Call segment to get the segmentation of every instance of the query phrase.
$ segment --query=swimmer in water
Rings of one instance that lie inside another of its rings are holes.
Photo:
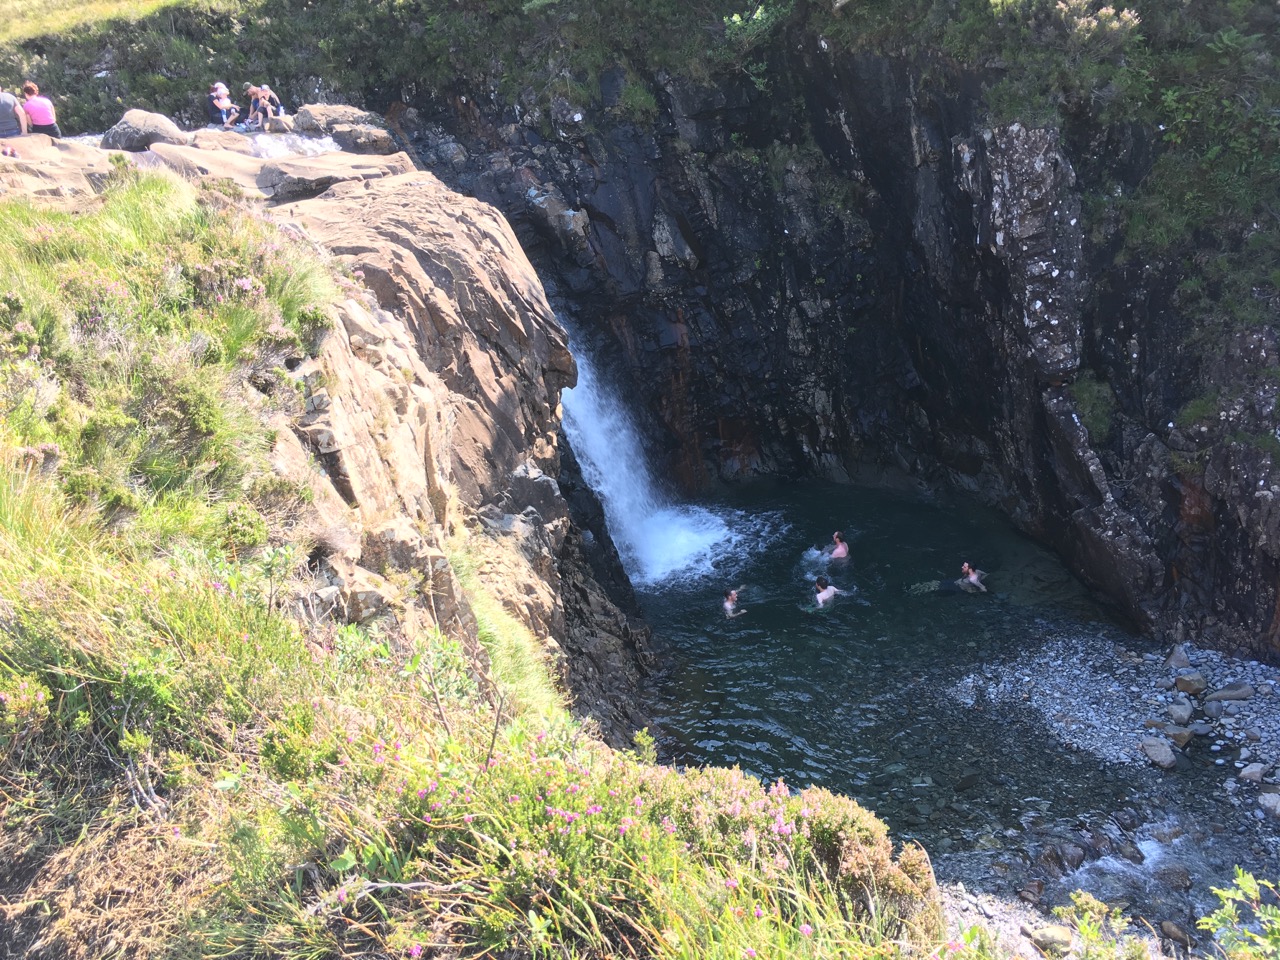
[[[815,583],[815,598],[819,607],[823,607],[827,602],[832,600],[836,595],[845,592],[830,584],[826,577],[819,576]]]
[[[842,532],[837,531],[831,536],[835,545],[829,555],[831,559],[840,559],[847,558],[849,554],[849,547],[843,536]]]
[[[723,606],[726,618],[732,618],[741,615],[747,611],[738,609],[738,593],[742,586],[737,589],[725,590]]]
[[[986,573],[972,566],[967,561],[962,563],[961,572],[962,576],[956,581],[956,586],[967,592],[988,592],[982,581],[985,577]]]

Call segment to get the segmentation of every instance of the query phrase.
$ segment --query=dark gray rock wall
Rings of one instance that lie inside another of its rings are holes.
[[[562,103],[548,115],[482,109],[460,99],[435,115],[411,110],[402,121],[427,164],[456,186],[504,210],[574,337],[621,384],[652,441],[654,462],[686,492],[761,474],[855,478],[867,464],[884,464],[970,491],[1005,511],[1021,528],[1057,549],[1137,626],[1274,659],[1280,513],[1272,509],[1271,454],[1238,440],[1241,430],[1274,429],[1275,376],[1268,377],[1219,425],[1191,437],[1175,425],[1176,412],[1216,377],[1235,382],[1250,363],[1263,372],[1275,365],[1274,332],[1260,331],[1236,346],[1227,370],[1209,371],[1177,306],[1170,267],[1117,262],[1114,218],[1104,202],[1087,224],[1081,198],[1102,188],[1131,189],[1152,162],[1150,139],[1139,128],[1104,128],[1083,119],[1060,130],[986,125],[978,77],[954,74],[937,61],[831,55],[820,37],[799,36],[775,50],[767,92],[744,80],[709,87],[660,76],[661,114],[655,130],[642,129],[618,116],[606,83],[603,110]],[[1082,375],[1111,399],[1093,437],[1082,419],[1078,391]]]

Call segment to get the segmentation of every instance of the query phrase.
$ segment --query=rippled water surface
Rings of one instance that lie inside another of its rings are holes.
[[[640,586],[642,607],[670,663],[653,684],[653,711],[663,731],[661,745],[672,762],[739,766],[767,781],[782,777],[793,786],[819,785],[855,797],[886,820],[899,838],[918,838],[934,856],[940,872],[961,874],[965,856],[981,854],[983,876],[1053,874],[1057,865],[1036,863],[1054,843],[1087,846],[1091,863],[1074,880],[1104,889],[1117,872],[1143,873],[1126,860],[1107,874],[1108,857],[1122,849],[1138,860],[1148,836],[1161,835],[1160,857],[1147,856],[1147,867],[1206,837],[1237,837],[1237,824],[1218,814],[1221,774],[1192,765],[1172,779],[1144,764],[1113,764],[1068,747],[1030,703],[1038,684],[1070,685],[1084,664],[1054,663],[1051,675],[1024,676],[1026,707],[1017,696],[992,700],[972,692],[998,668],[1007,682],[1010,664],[1044,644],[1065,640],[1089,648],[1149,650],[1147,643],[1112,624],[1056,559],[981,507],[965,502],[933,502],[876,490],[807,483],[758,486],[700,508],[718,512],[735,531],[734,544],[708,566]],[[1231,861],[1244,862],[1249,853],[1223,840],[1218,854],[1189,858],[1190,869],[1227,881]],[[988,573],[986,596],[936,591],[936,582],[953,580],[966,559]],[[815,609],[812,582],[821,573],[844,591],[830,609]],[[848,561],[829,561],[816,550],[839,528],[852,545]],[[741,616],[724,617],[723,590],[740,586]],[[1108,674],[1091,663],[1089,685]],[[1142,696],[1142,691],[1115,690],[1114,696]],[[1192,913],[1198,906],[1183,899],[1179,909]]]

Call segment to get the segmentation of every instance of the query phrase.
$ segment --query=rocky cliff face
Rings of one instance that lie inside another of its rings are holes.
[[[1268,328],[1239,339],[1214,369],[1179,316],[1168,270],[1116,262],[1113,220],[1105,209],[1086,225],[1081,198],[1103,184],[1130,190],[1152,162],[1150,140],[1138,129],[990,127],[983,122],[979,78],[952,74],[942,63],[831,55],[821,36],[802,36],[775,52],[777,84],[765,94],[750,85],[699,87],[664,77],[657,129],[642,129],[618,118],[620,84],[603,83],[604,111],[592,116],[573,104],[555,104],[550,116],[484,111],[463,97],[442,109],[407,112],[401,120],[426,163],[459,188],[497,204],[511,220],[559,311],[633,397],[667,471],[688,490],[758,474],[815,474],[844,479],[876,464],[973,491],[1060,552],[1134,623],[1163,635],[1192,636],[1236,652],[1276,658],[1277,553],[1270,446],[1240,439],[1274,432],[1274,332]],[[1199,391],[1249,383],[1220,419],[1188,437],[1176,414]]]
[[[368,158],[341,154],[273,161],[248,154],[243,136],[203,133],[203,144],[155,144],[132,157],[139,166],[164,166],[190,177],[229,181],[250,197],[274,202],[267,215],[348,263],[355,278],[310,354],[287,362],[306,403],[301,417],[276,414],[273,468],[313,493],[292,521],[291,539],[310,544],[317,589],[298,600],[302,616],[360,622],[382,618],[407,631],[437,628],[463,645],[484,684],[488,664],[474,617],[452,565],[451,549],[464,540],[481,586],[547,645],[578,714],[593,718],[607,742],[626,746],[642,722],[635,691],[647,661],[647,632],[614,603],[594,577],[582,536],[560,487],[559,393],[576,379],[576,366],[535,273],[499,211],[457,194],[402,155]],[[0,194],[24,195],[73,208],[88,203],[113,174],[106,151],[38,135],[22,138],[20,156],[0,167]],[[571,496],[580,509],[590,510],[591,494],[579,487]]]

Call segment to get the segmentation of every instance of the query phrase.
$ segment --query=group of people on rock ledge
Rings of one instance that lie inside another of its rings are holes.
[[[21,92],[24,100],[19,101],[18,97],[0,85],[0,138],[15,138],[31,133],[38,133],[60,138],[62,134],[57,122],[56,110],[51,100],[41,94],[38,86],[31,80],[22,85]],[[4,155],[16,155],[6,143],[3,147]]]
[[[255,84],[246,81],[242,88],[243,95],[248,98],[248,108],[244,110],[230,98],[227,86],[220,81],[210,85],[207,97],[207,107],[209,124],[223,129],[250,130],[265,130],[267,119],[285,115],[284,107],[278,95],[266,84]]]
[[[910,588],[910,592],[917,593],[934,591],[949,592],[988,593],[983,581],[988,575],[966,561],[961,564],[961,576],[955,580],[933,581]],[[847,592],[833,585],[827,577],[821,575],[816,577],[814,585],[814,599],[818,608],[824,607],[838,595]],[[849,546],[842,532],[838,531],[832,535],[833,545],[825,548],[822,552],[829,561],[847,560],[849,556]],[[726,617],[736,617],[745,612],[739,605],[739,592],[746,588],[741,586],[736,589],[725,590],[723,606]]]

